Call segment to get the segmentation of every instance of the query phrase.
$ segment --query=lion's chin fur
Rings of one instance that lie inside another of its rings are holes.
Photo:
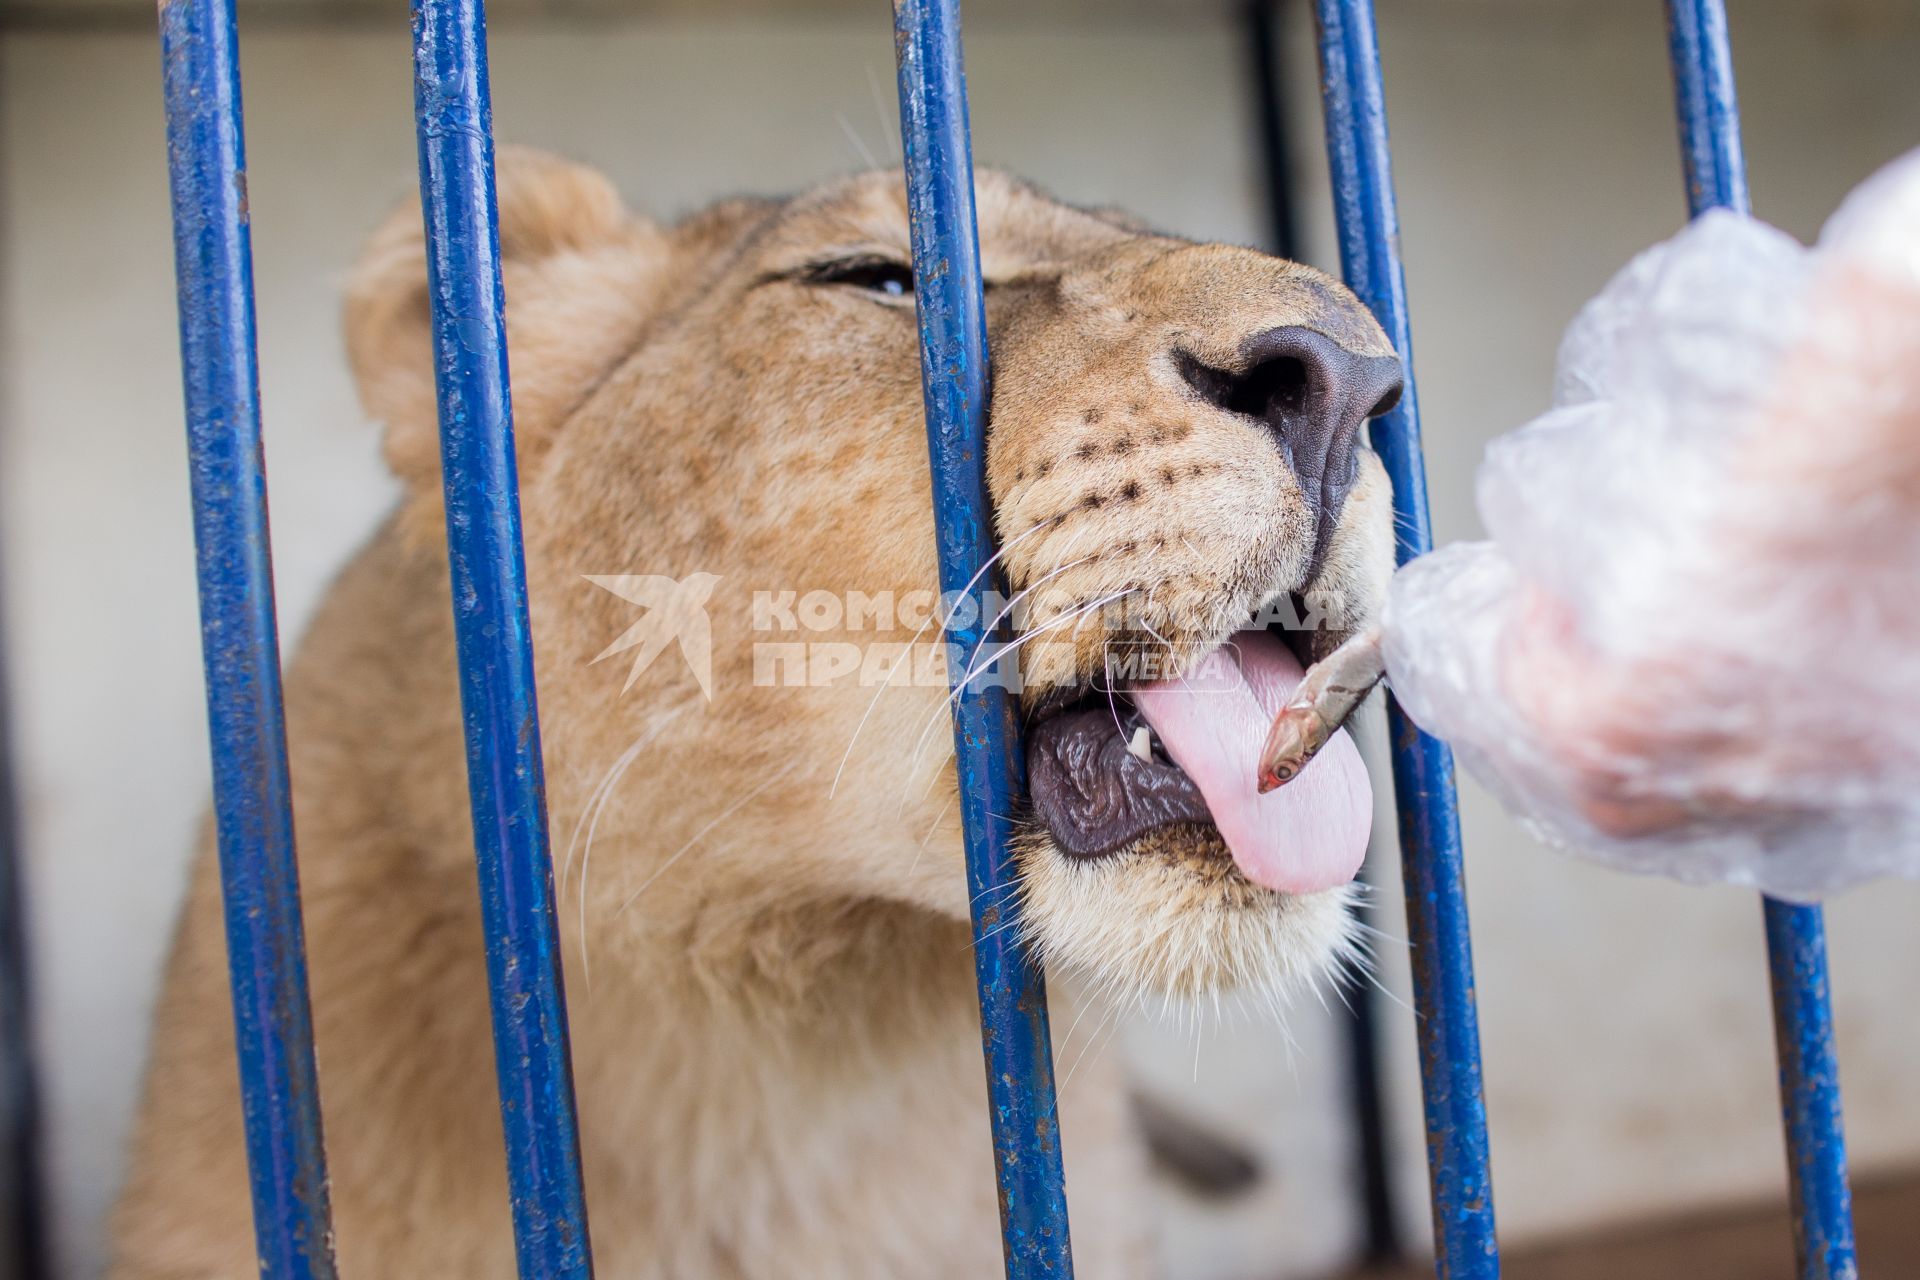
[[[1277,1012],[1286,1000],[1331,978],[1359,959],[1359,928],[1350,909],[1357,891],[1350,886],[1304,896],[1284,895],[1253,884],[1240,875],[1213,829],[1179,824],[1152,832],[1122,851],[1090,860],[1065,856],[1042,830],[1028,828],[1016,846],[1023,885],[1023,928],[1050,968],[1080,976],[1101,999],[1143,1005],[1155,998],[1233,1000]]]

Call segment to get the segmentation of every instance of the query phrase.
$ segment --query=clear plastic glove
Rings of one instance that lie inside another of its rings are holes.
[[[1451,546],[1408,565],[1396,579],[1384,619],[1384,662],[1395,693],[1418,724],[1453,744],[1464,763],[1543,838],[1630,870],[1742,883],[1801,900],[1878,874],[1920,875],[1920,151],[1884,169],[1848,199],[1811,250],[1753,219],[1713,212],[1630,263],[1576,319],[1561,345],[1554,409],[1488,448],[1477,496],[1492,542]]]

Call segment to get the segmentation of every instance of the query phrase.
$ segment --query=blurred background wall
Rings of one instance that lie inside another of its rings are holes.
[[[95,1275],[143,1054],[149,1006],[207,785],[156,49],[149,6],[79,0],[0,8],[0,519],[51,1178],[62,1276]],[[1758,906],[1750,895],[1624,879],[1542,852],[1471,785],[1465,809],[1500,1221],[1511,1242],[1780,1196],[1784,1179]],[[1476,536],[1470,481],[1483,441],[1543,408],[1559,328],[1622,262],[1684,219],[1657,0],[1381,0],[1381,19],[1437,529],[1442,540]],[[786,190],[897,155],[889,27],[883,4],[505,3],[492,40],[497,133],[601,165],[644,211],[670,218],[726,192]],[[294,637],[330,573],[393,497],[347,375],[337,329],[338,285],[361,237],[414,180],[409,51],[400,7],[262,0],[241,6],[261,347],[283,631]],[[1079,202],[1125,205],[1170,231],[1252,244],[1264,230],[1244,31],[1231,4],[982,0],[967,11],[977,155]],[[1226,1206],[1169,1196],[1168,1243],[1182,1277],[1255,1278],[1337,1266],[1354,1238],[1342,1061],[1331,1015],[1309,1005],[1284,1038],[1246,1020],[1193,1036],[1179,1025],[1129,1027],[1119,1042],[1157,1089],[1259,1150],[1275,1177]],[[1805,238],[1848,188],[1920,138],[1920,18],[1908,0],[1737,1],[1731,6],[1757,212]],[[1832,908],[1836,1008],[1855,1165],[1864,1177],[1920,1167],[1920,932],[1914,887],[1870,885]],[[1334,266],[1309,30],[1294,11],[1285,69],[1308,260]],[[1415,1240],[1426,1194],[1410,1014],[1384,1006],[1396,1184]],[[1374,918],[1387,985],[1406,991],[1399,907],[1389,887]],[[1375,877],[1398,881],[1388,846]]]

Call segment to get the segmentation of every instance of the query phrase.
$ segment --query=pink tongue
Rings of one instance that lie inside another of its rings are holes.
[[[1342,729],[1292,782],[1263,796],[1257,790],[1257,760],[1271,722],[1304,675],[1301,664],[1277,638],[1262,632],[1241,632],[1193,671],[1178,679],[1135,686],[1133,699],[1171,757],[1198,787],[1240,871],[1257,885],[1300,895],[1344,885],[1354,878],[1364,858],[1372,816],[1371,787],[1356,746]]]

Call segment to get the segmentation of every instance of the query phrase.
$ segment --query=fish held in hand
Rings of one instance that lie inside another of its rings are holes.
[[[1384,676],[1381,633],[1377,625],[1354,635],[1307,670],[1291,701],[1277,714],[1261,752],[1258,764],[1258,789],[1263,795],[1294,779],[1335,734]]]

